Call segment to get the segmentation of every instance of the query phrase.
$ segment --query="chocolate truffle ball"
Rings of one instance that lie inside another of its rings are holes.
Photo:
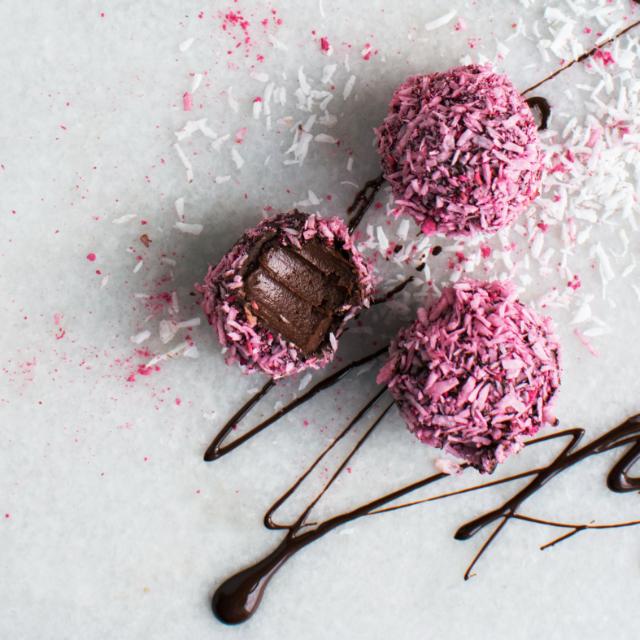
[[[399,86],[393,95],[386,118],[376,131],[378,148],[385,177],[392,187],[395,200],[395,215],[410,215],[425,234],[439,233],[449,236],[463,236],[478,232],[492,233],[511,223],[538,195],[542,173],[542,153],[533,114],[508,77],[493,72],[490,65],[467,65],[444,72],[410,77]]]
[[[268,218],[246,232],[217,265],[209,268],[203,284],[195,286],[202,295],[202,307],[226,352],[225,358],[228,364],[238,362],[247,373],[262,371],[276,379],[310,368],[321,368],[332,359],[337,349],[337,341],[348,321],[369,303],[372,290],[372,276],[368,264],[353,244],[345,224],[339,217],[324,218],[295,210]]]
[[[536,434],[544,424],[556,424],[552,411],[552,400],[560,382],[559,349],[549,318],[543,318],[517,300],[512,285],[508,283],[465,280],[445,289],[440,299],[428,309],[419,309],[416,321],[397,335],[390,348],[390,357],[378,375],[378,382],[386,383],[411,431],[422,441],[461,458],[482,472],[492,472],[496,465],[521,448],[525,439]]]

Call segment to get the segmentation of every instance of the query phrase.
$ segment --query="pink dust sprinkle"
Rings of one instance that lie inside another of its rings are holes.
[[[599,357],[599,353],[582,332],[577,327],[573,332],[575,336],[576,336],[583,346],[585,346],[590,353],[595,357]]]
[[[243,127],[237,131],[235,135],[235,139],[234,139],[236,144],[242,144],[246,136],[248,131],[247,127]]]
[[[616,62],[609,50],[598,49],[594,54],[594,58],[602,61],[605,67]]]
[[[570,288],[574,290],[578,290],[581,286],[581,282],[580,277],[576,274],[568,281],[567,286]]]
[[[480,249],[482,257],[486,259],[490,257],[492,253],[492,248],[487,245],[481,245]]]
[[[320,45],[321,51],[325,53],[325,54],[329,54],[331,50],[331,46],[327,37],[325,36],[324,36],[320,38]]]
[[[362,58],[366,61],[370,60],[371,57],[373,52],[372,49],[372,45],[369,43],[365,43],[365,45],[361,53]]]
[[[183,403],[182,402],[181,398],[177,397],[175,399],[175,403],[178,407],[179,406]]]
[[[549,225],[543,222],[539,222],[536,226],[544,233],[546,233],[549,227],[547,226]]]
[[[9,513],[5,513],[4,516],[5,519],[9,519],[11,518],[11,514]]]
[[[253,103],[261,103],[262,101],[262,97],[258,96],[253,99]]]
[[[461,17],[460,17],[454,25],[454,29],[457,33],[458,32],[465,30],[467,28],[466,24]]]
[[[593,29],[587,26],[588,27],[584,27],[583,32],[583,33],[587,34],[591,34]]]
[[[136,381],[137,376],[147,376],[151,375],[155,371],[160,371],[160,367],[157,365],[150,367],[144,364],[141,364],[137,366],[136,370],[129,375],[126,379],[127,381],[132,383]]]
[[[91,262],[94,262],[96,259],[96,254],[92,252],[91,252],[87,254],[86,259]]]
[[[183,110],[186,111],[191,111],[193,107],[193,103],[192,96],[187,90],[183,95]]]

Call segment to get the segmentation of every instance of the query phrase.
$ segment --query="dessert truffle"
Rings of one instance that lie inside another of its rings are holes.
[[[521,448],[526,437],[533,436],[544,424],[555,424],[552,408],[554,394],[560,383],[559,348],[549,318],[543,318],[516,299],[511,283],[465,280],[445,289],[440,299],[428,309],[419,309],[416,321],[397,335],[390,348],[390,357],[378,375],[378,383],[386,383],[411,431],[423,442],[462,458],[482,472],[492,473],[496,465]]]
[[[490,65],[469,65],[451,69],[445,72],[410,77],[397,88],[389,105],[388,114],[376,133],[384,176],[392,188],[395,200],[395,215],[411,215],[425,234],[439,233],[449,236],[469,235],[478,232],[492,233],[509,224],[537,197],[541,180],[543,158],[534,118],[527,104],[507,77],[493,72]]]
[[[210,267],[202,285],[195,286],[202,295],[202,307],[226,352],[227,364],[238,362],[246,372],[262,371],[277,379],[310,368],[321,368],[332,359],[337,348],[337,340],[348,321],[369,304],[372,290],[372,276],[368,264],[353,244],[345,224],[339,217],[324,218],[295,211],[267,218],[245,233],[216,266]]]

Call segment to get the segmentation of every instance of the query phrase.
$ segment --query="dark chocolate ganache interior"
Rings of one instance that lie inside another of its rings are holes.
[[[312,355],[326,342],[330,332],[338,323],[345,307],[356,302],[359,296],[356,275],[350,262],[337,250],[316,239],[307,242],[298,247],[281,244],[277,238],[272,238],[261,245],[244,275],[244,295],[247,302],[245,310],[259,318],[262,324],[296,345],[306,355]]]

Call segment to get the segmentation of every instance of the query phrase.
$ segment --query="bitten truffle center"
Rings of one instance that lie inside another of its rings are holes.
[[[244,293],[250,312],[259,318],[263,324],[293,343],[307,355],[316,352],[327,338],[344,304],[351,303],[356,287],[356,278],[351,265],[339,252],[319,241],[312,240],[299,247],[281,245],[275,239],[263,243],[256,258],[251,262],[244,277]]]

